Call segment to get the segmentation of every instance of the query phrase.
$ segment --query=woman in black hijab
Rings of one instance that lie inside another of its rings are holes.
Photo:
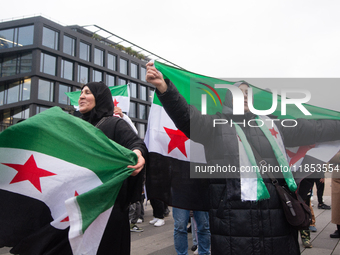
[[[83,87],[79,99],[79,110],[82,114],[83,119],[100,129],[107,137],[121,145],[135,152],[139,158],[136,166],[127,166],[136,170],[124,181],[115,203],[113,210],[111,214],[98,250],[97,254],[130,254],[130,228],[128,210],[129,204],[140,200],[142,191],[143,173],[140,173],[144,167],[147,150],[144,143],[135,133],[129,125],[122,119],[113,116],[114,107],[111,92],[107,86],[102,82],[90,82]]]

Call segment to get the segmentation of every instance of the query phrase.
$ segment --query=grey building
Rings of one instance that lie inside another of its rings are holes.
[[[73,108],[64,92],[77,91],[84,84],[91,81],[103,81],[109,86],[130,84],[131,99],[129,116],[135,124],[141,137],[144,137],[147,124],[147,118],[151,103],[154,88],[149,84],[145,80],[147,58],[130,47],[125,48],[120,44],[82,27],[78,26],[64,26],[40,16],[0,23],[0,132],[22,119],[26,119],[51,107],[58,106],[72,114]]]

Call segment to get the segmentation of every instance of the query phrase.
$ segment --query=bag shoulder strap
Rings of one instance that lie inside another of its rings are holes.
[[[105,117],[101,118],[101,120],[94,126],[98,128],[101,124],[105,122],[109,117]]]

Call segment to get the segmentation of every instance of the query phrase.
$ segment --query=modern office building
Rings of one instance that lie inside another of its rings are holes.
[[[154,88],[145,81],[146,64],[149,59],[138,51],[139,47],[133,43],[133,47],[124,47],[121,43],[127,40],[112,41],[113,34],[96,26],[97,32],[92,32],[87,28],[76,26],[64,26],[43,17],[39,16],[16,20],[8,21],[0,23],[0,132],[18,121],[32,116],[54,106],[58,106],[72,114],[73,108],[65,92],[75,91],[80,89],[83,84],[92,81],[103,81],[109,86],[130,84],[130,92],[131,98],[129,116],[135,124],[142,138],[145,134],[148,113],[150,108]],[[104,31],[108,36],[104,37],[99,34]]]

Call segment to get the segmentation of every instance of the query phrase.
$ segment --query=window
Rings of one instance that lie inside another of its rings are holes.
[[[61,63],[61,78],[64,78],[69,80],[73,80],[73,63],[69,61],[65,60],[62,60]]]
[[[72,38],[68,36],[64,35],[63,46],[63,52],[72,56],[75,56],[75,39]]]
[[[24,46],[33,44],[34,31],[34,27],[34,25],[27,26],[15,28],[10,29],[0,30],[0,49]]]
[[[49,81],[43,80],[40,79],[38,85],[38,99],[48,101],[53,102],[54,94],[54,83]]]
[[[138,65],[133,63],[131,63],[131,77],[136,78],[138,78]]]
[[[17,46],[24,46],[33,44],[34,28],[34,27],[32,24],[31,26],[27,26],[21,27],[18,28],[18,42]]]
[[[118,78],[118,85],[126,85],[127,83],[128,82],[124,79]]]
[[[120,59],[120,73],[127,75],[128,72],[127,67],[127,60],[125,60],[121,58]]]
[[[79,58],[87,61],[90,61],[90,45],[86,44],[87,43],[80,42],[79,53]]]
[[[70,101],[69,97],[64,93],[71,92],[71,88],[70,86],[62,85],[60,83],[59,87],[59,91],[58,102],[61,104],[65,104],[70,105]]]
[[[13,56],[7,57],[2,60],[1,67],[1,71],[0,69],[1,74],[0,77],[4,77],[13,75],[21,73],[31,72],[32,62],[32,55],[31,53],[27,53],[22,55],[20,54]]]
[[[7,92],[7,104],[15,103],[19,101],[19,82],[14,82],[16,83],[9,84]]]
[[[12,116],[13,118],[13,124],[15,124],[20,120],[26,119],[29,118],[29,108],[28,108],[24,110],[22,108],[20,109],[15,109],[14,111],[14,115]]]
[[[148,92],[149,96],[148,100],[149,98],[149,102],[151,102],[152,104],[153,100],[153,99],[155,91],[154,89],[149,87],[149,91],[148,89],[149,93]]]
[[[143,119],[147,120],[145,119],[147,119],[146,112],[146,105],[140,104],[139,105],[139,111],[138,118]]]
[[[57,50],[59,49],[59,33],[46,27],[43,27],[43,32],[42,45],[43,45],[50,48]]]
[[[138,134],[141,139],[144,139],[145,135],[145,124],[141,123],[136,124],[138,125]]]
[[[23,54],[20,59],[20,68],[19,66],[20,70],[19,73],[24,73],[31,72],[32,62],[32,54],[30,53],[26,54]]]
[[[84,84],[88,83],[89,71],[88,67],[83,66],[79,65],[78,66],[78,75],[77,82],[78,82],[84,85]]]
[[[146,68],[142,67],[141,68],[141,73],[140,78],[142,81],[146,81],[146,77],[145,79],[146,73]]]
[[[5,85],[0,85],[0,106],[4,105],[5,103]]]
[[[56,57],[43,53],[41,53],[40,71],[41,72],[52,75],[56,76]]]
[[[136,116],[136,104],[135,102],[131,102],[130,100],[130,105],[129,112],[128,116],[132,118],[136,118],[137,114]]]
[[[23,81],[19,81],[9,84],[6,92],[8,92],[3,94],[5,95],[3,96],[6,97],[6,93],[7,94],[7,100],[4,98],[3,97],[3,102],[7,102],[7,104],[15,103],[21,101],[29,100],[30,99],[31,79],[27,79]],[[1,96],[1,92],[0,91],[0,94]],[[1,102],[1,98],[0,97],[0,100]]]
[[[96,64],[100,66],[103,66],[104,64],[104,51],[97,48],[95,48],[94,51],[94,64]]]
[[[4,58],[2,64],[1,77],[11,76],[17,74],[17,56],[12,56],[10,57]]]
[[[137,98],[137,84],[132,82],[130,82],[130,96],[136,98]]]
[[[108,61],[107,68],[111,70],[116,71],[116,56],[112,54],[109,53],[107,59],[108,57]]]
[[[98,82],[103,80],[102,72],[95,70],[93,70],[93,80],[94,82]]]
[[[107,74],[106,77],[106,85],[109,86],[115,86],[115,77],[111,75]]]
[[[141,85],[140,84],[139,97],[139,98],[146,101],[147,99],[146,87]]]
[[[49,109],[49,108],[41,106],[37,106],[36,109],[36,114],[37,114]]]

